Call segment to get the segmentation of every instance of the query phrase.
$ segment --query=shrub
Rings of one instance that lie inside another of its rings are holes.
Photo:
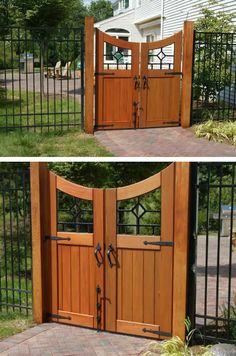
[[[202,138],[207,138],[208,140],[212,140],[216,142],[225,142],[229,143],[233,145],[236,145],[236,122],[227,121],[221,122],[223,121],[217,121],[217,122],[211,119],[206,122],[202,124],[198,124],[194,126],[193,127],[195,133],[197,137]]]

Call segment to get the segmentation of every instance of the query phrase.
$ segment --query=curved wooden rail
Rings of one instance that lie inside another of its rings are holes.
[[[118,188],[117,189],[117,200],[123,200],[128,199],[142,195],[160,187],[161,185],[161,172],[158,173],[146,179],[136,183],[126,186]]]
[[[161,47],[165,47],[172,44],[173,43],[178,43],[182,38],[182,31],[180,31],[175,34],[171,36],[164,39],[152,42],[148,42],[147,44],[149,49],[157,49]]]
[[[55,173],[50,172],[50,176],[51,175],[55,176],[56,182],[56,189],[57,189],[65,193],[78,198],[88,200],[93,200],[93,188],[85,187],[81,185],[76,184],[66,180],[66,179],[60,177],[60,176],[53,174]]]
[[[101,35],[103,36],[103,41],[113,45],[117,47],[123,48],[132,49],[132,45],[137,42],[132,42],[121,40],[109,35],[106,33],[97,29],[96,31]]]

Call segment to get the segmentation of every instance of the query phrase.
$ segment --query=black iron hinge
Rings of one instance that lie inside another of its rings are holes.
[[[115,73],[113,72],[95,72],[95,76],[104,76],[115,75]]]
[[[179,125],[179,121],[168,121],[166,122],[162,122],[162,124],[166,124],[167,126],[167,124],[172,125]]]
[[[94,124],[94,129],[101,127],[112,127],[115,125],[113,124],[100,124],[98,125],[97,123],[95,126]]]
[[[55,240],[53,241],[64,240],[69,241],[72,239],[69,237],[65,237],[51,236],[45,236],[45,240]]]
[[[172,333],[168,332],[160,331],[151,329],[143,328],[143,332],[146,332],[155,334],[161,336],[168,337],[172,337]]]
[[[183,72],[165,72],[164,75],[174,75],[179,76],[177,75],[183,76]]]
[[[64,319],[71,320],[71,317],[69,316],[64,316],[57,314],[47,313],[47,317],[50,318]]]
[[[147,241],[142,242],[145,244],[143,245],[152,245],[163,246],[167,246],[171,247],[174,246],[174,242],[170,241],[149,241],[151,242]]]

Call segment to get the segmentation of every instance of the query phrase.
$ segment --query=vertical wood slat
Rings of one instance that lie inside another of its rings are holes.
[[[188,255],[189,237],[189,206],[190,202],[189,200],[190,178],[190,163],[186,162],[179,162],[175,164],[176,168],[175,181],[175,213],[174,236],[174,270],[173,293],[173,334],[184,340],[185,336],[185,328],[184,321],[186,317],[187,280]]]
[[[32,230],[32,264],[33,296],[33,315],[35,323],[42,323],[44,319],[43,312],[44,307],[43,298],[43,282],[42,259],[42,243],[43,235],[42,212],[42,204],[40,199],[41,183],[42,179],[41,168],[44,164],[36,162],[32,162],[30,165],[30,175],[31,197],[31,208]]]
[[[154,295],[155,279],[155,252],[153,251],[144,251],[144,285],[143,290],[144,288],[144,323],[150,324],[154,324],[154,313],[155,299]]]
[[[156,254],[156,279],[158,279],[156,287],[158,290],[157,292],[159,296],[155,309],[155,320],[157,324],[161,320],[160,326],[163,331],[172,332],[172,311],[173,295],[172,291],[173,285],[173,247],[161,247],[161,255]],[[175,167],[173,163],[161,172],[161,241],[173,241],[174,237],[174,187]],[[160,267],[163,272],[160,274]],[[157,270],[159,265],[159,271]]]
[[[50,283],[49,287],[50,293],[50,306],[51,308],[47,311],[53,314],[58,314],[58,266],[57,245],[57,241],[47,241],[46,246],[50,251],[50,257],[51,263],[50,270],[50,279],[49,277]],[[49,193],[50,199],[50,236],[57,236],[57,202],[56,179],[56,175],[50,171],[50,195]],[[51,320],[57,321],[55,318]]]
[[[94,21],[93,17],[85,17],[85,132],[89,134],[93,134],[94,128],[94,107],[93,103],[94,99]]]
[[[106,298],[105,300],[106,304],[105,311],[106,309],[105,320],[105,326],[106,330],[111,331],[116,331],[117,305],[117,266],[110,267],[108,261],[106,254],[105,255],[105,280]],[[116,243],[116,215],[117,189],[107,189],[105,193],[105,245],[107,250],[109,244],[111,243],[117,254]],[[112,257],[113,262],[115,262],[113,255]],[[117,264],[117,257],[116,262]]]
[[[71,311],[71,288],[72,290],[71,281],[71,246],[62,246],[61,255],[62,259],[61,262],[62,274],[63,288],[62,299],[63,301],[62,306],[62,310],[67,311]]]
[[[78,246],[74,246],[72,247],[71,248],[71,278],[72,292],[71,311],[75,313],[79,313],[80,311],[80,280],[79,276],[80,256],[80,247]],[[62,310],[61,307],[60,310]]]
[[[132,250],[124,249],[122,253],[122,281],[123,279],[122,288],[122,316],[123,320],[130,321],[134,320],[133,319],[133,266],[133,252]]]
[[[142,323],[143,321],[143,287],[144,289],[143,282],[143,251],[139,251],[135,250],[137,251],[133,251],[133,274],[132,278],[133,284],[133,316],[132,320],[136,322]]]
[[[94,228],[94,250],[99,242],[101,249],[101,254],[103,257],[103,262],[99,268],[96,262],[94,262],[95,267],[95,276],[94,295],[96,299],[95,289],[98,285],[102,291],[99,295],[99,300],[101,304],[101,329],[104,330],[105,324],[105,285],[104,281],[105,275],[105,268],[104,270],[106,256],[105,255],[104,237],[105,233],[105,221],[104,217],[105,213],[104,208],[105,210],[105,204],[104,200],[105,198],[105,194],[103,189],[93,189],[93,196]]]
[[[183,60],[183,70],[182,91],[182,95],[181,118],[181,125],[184,129],[190,127],[191,104],[192,94],[192,76],[193,66],[194,34],[194,22],[190,21],[185,21],[184,26],[184,37]]]

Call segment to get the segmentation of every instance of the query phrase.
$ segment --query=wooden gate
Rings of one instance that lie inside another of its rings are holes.
[[[176,126],[180,124],[180,97],[181,75],[182,39],[182,31],[164,40],[158,41],[151,43],[136,43],[120,40],[106,34],[97,29],[96,36],[96,129],[137,128],[171,126]]]
[[[166,338],[174,334],[184,338],[184,323],[186,307],[187,249],[188,227],[189,165],[184,163],[172,164],[159,173],[141,182],[125,187],[114,189],[92,189],[71,183],[50,172],[42,164],[32,163],[31,174],[32,198],[34,297],[35,321],[49,320],[110,331],[157,338]]]

